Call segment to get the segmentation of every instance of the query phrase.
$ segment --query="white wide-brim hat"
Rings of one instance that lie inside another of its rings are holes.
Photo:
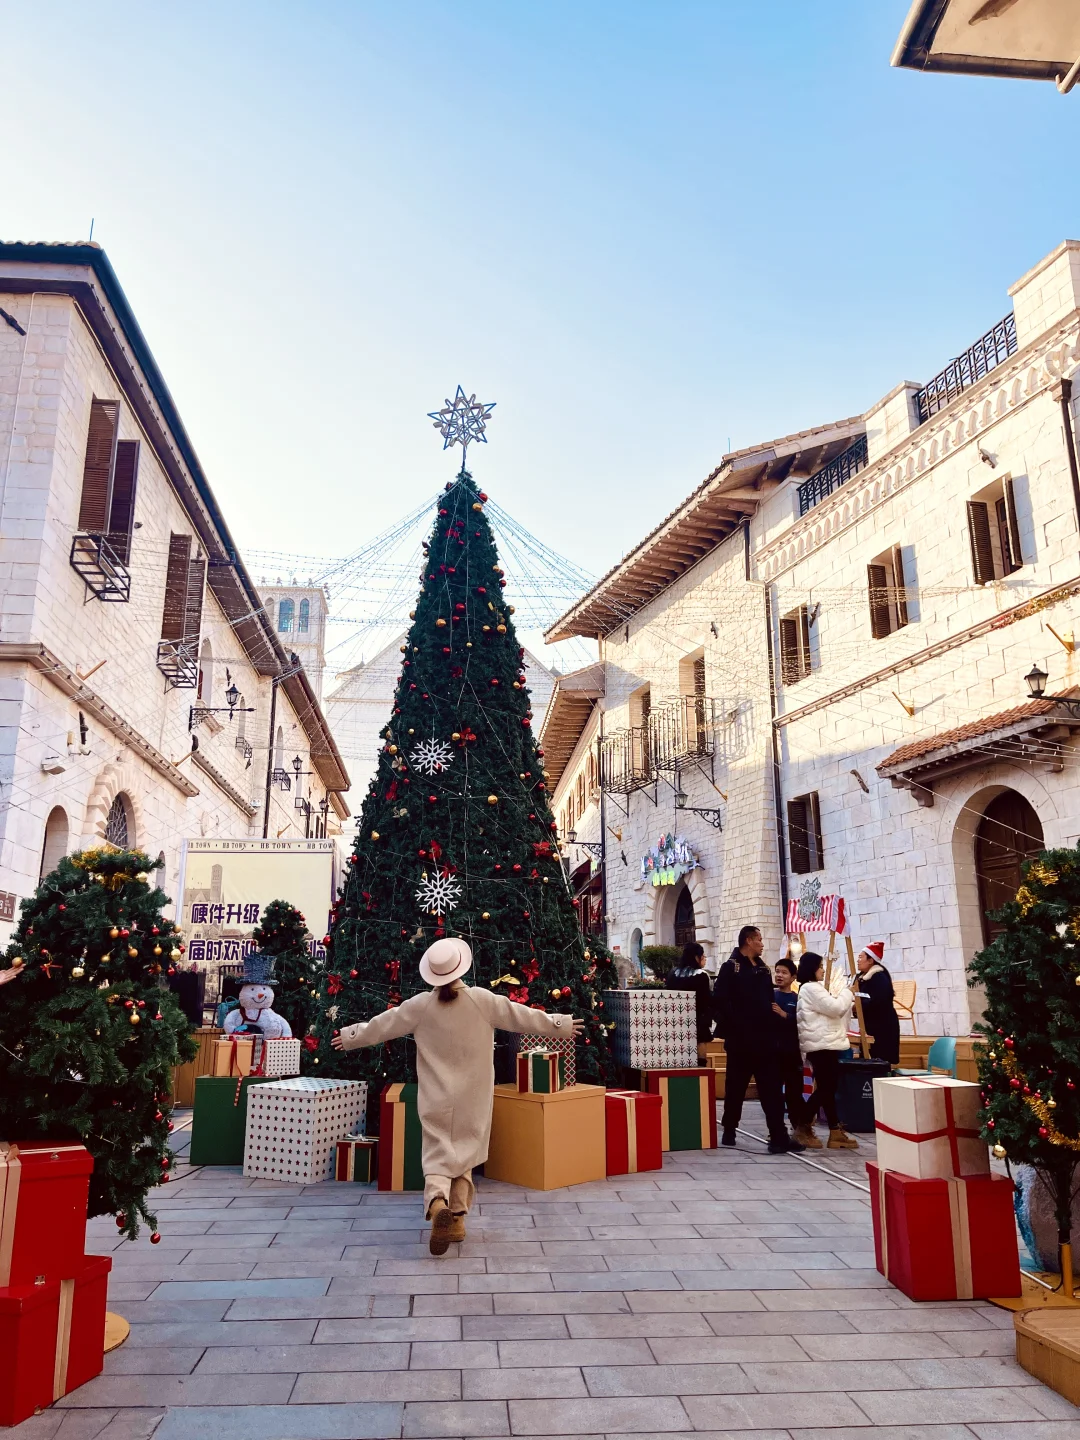
[[[445,938],[436,941],[426,950],[419,963],[420,975],[427,984],[437,987],[445,985],[467,973],[473,962],[471,949],[465,941],[455,938]]]

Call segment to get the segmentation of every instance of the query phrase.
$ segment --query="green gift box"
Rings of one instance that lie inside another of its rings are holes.
[[[418,1087],[416,1083],[395,1083],[387,1086],[380,1099],[380,1130],[378,1152],[378,1189],[382,1191],[408,1191],[425,1189],[422,1162],[422,1135],[417,1106]]]
[[[194,1107],[189,1159],[192,1165],[244,1165],[247,1111],[247,1093],[250,1086],[272,1082],[274,1077],[230,1077],[200,1076],[195,1079]]]

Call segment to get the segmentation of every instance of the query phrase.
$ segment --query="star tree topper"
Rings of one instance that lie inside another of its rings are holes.
[[[477,402],[475,393],[467,397],[459,384],[454,399],[447,399],[442,409],[436,412],[429,412],[429,418],[433,419],[434,426],[444,437],[444,450],[458,443],[462,446],[462,466],[464,470],[467,445],[476,441],[486,443],[485,426],[496,403]]]

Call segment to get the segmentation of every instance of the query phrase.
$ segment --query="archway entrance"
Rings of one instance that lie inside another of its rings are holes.
[[[676,898],[674,917],[674,943],[680,947],[696,941],[696,926],[694,902],[689,889],[684,885]]]
[[[1003,790],[987,806],[975,833],[974,856],[984,943],[989,944],[1004,928],[986,915],[1014,899],[1021,882],[1021,864],[1044,849],[1043,829],[1037,814],[1028,801],[1015,790]]]

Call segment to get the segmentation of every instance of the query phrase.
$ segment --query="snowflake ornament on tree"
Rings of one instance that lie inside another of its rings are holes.
[[[456,908],[462,892],[462,886],[446,871],[432,876],[425,876],[415,894],[416,901],[429,913],[441,915]]]
[[[437,774],[447,767],[453,761],[453,753],[449,743],[433,739],[418,742],[409,756],[413,767],[421,773],[430,776]]]

